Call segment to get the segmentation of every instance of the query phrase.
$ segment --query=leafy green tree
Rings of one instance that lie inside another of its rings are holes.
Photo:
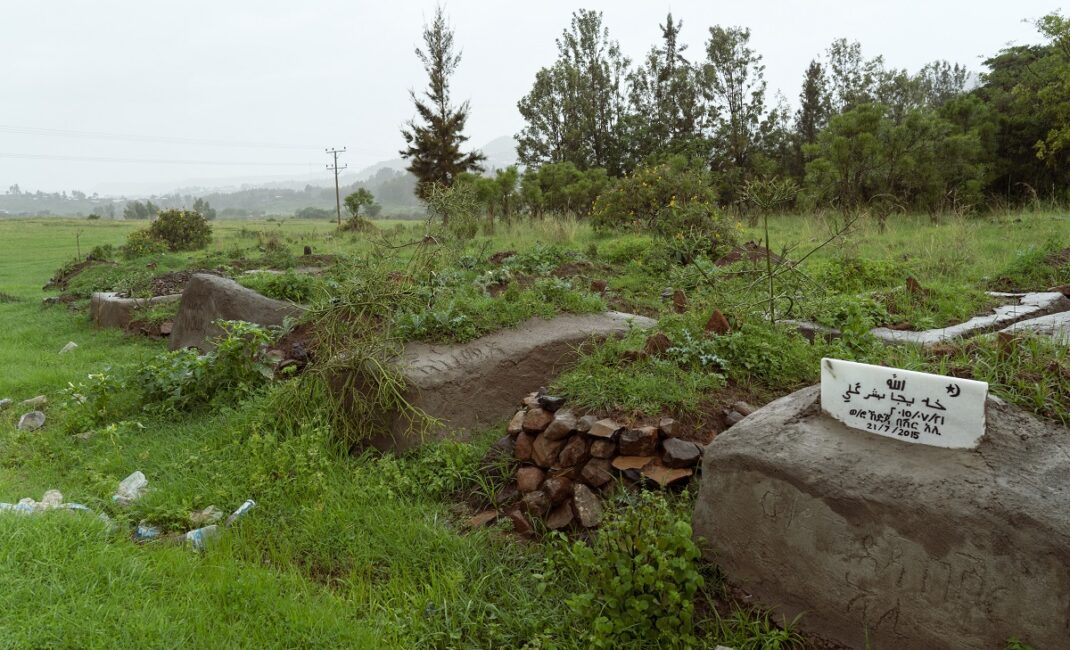
[[[478,169],[485,156],[478,151],[462,152],[462,145],[469,139],[463,133],[470,109],[467,101],[456,107],[450,103],[449,80],[461,60],[461,53],[454,50],[454,34],[447,21],[443,8],[439,6],[431,25],[425,25],[423,34],[424,48],[416,48],[416,53],[429,77],[428,88],[421,99],[413,90],[410,94],[420,120],[410,120],[401,132],[408,146],[400,152],[403,158],[410,159],[408,170],[418,178],[417,195],[426,198],[431,185],[450,186],[459,173]]]
[[[548,164],[526,170],[521,180],[521,197],[531,214],[540,218],[546,212],[586,216],[597,198],[611,183],[606,170],[599,168],[580,170],[570,162]]]
[[[519,161],[530,167],[547,163],[570,162],[580,169],[603,167],[613,176],[625,171],[624,135],[627,106],[625,82],[630,62],[622,54],[618,43],[610,38],[608,30],[602,23],[602,13],[581,9],[573,14],[570,26],[557,41],[558,59],[553,65],[538,72],[532,90],[518,102],[518,109],[527,124],[517,136]]]
[[[204,216],[207,220],[211,221],[216,219],[217,213],[215,209],[211,207],[207,201],[202,198],[198,198],[193,202],[192,210],[199,213]]]
[[[369,207],[375,203],[373,194],[365,188],[360,188],[345,197],[343,203],[349,213],[351,218],[359,218],[361,208]]]
[[[883,58],[879,56],[868,60],[862,54],[861,43],[851,42],[841,38],[834,41],[826,52],[833,111],[837,113],[848,111],[861,104],[875,102],[877,98],[877,89],[884,71]]]
[[[1049,82],[1036,93],[1041,107],[1048,119],[1048,130],[1043,139],[1036,143],[1037,156],[1053,168],[1065,170],[1066,153],[1070,148],[1070,20],[1055,12],[1045,16],[1036,23],[1037,28],[1050,42]]]
[[[123,211],[123,218],[130,220],[143,220],[152,218],[159,212],[159,208],[149,200],[142,204],[140,201],[132,201],[125,205]]]
[[[497,189],[497,197],[501,204],[501,214],[506,219],[510,218],[514,211],[518,195],[519,170],[514,164],[505,168],[496,170],[494,179]]]
[[[713,149],[711,168],[719,175],[721,200],[729,202],[735,200],[738,187],[748,178],[753,177],[760,161],[763,137],[778,117],[767,112],[765,101],[766,84],[761,56],[749,46],[750,30],[744,28],[715,26],[710,28],[706,49],[707,57],[702,77],[704,94],[709,102],[710,116],[710,143]]]

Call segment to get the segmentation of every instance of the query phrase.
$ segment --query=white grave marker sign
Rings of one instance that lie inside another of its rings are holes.
[[[989,385],[984,382],[826,358],[821,360],[821,407],[824,412],[852,428],[908,442],[948,448],[974,449],[985,432],[985,405]]]

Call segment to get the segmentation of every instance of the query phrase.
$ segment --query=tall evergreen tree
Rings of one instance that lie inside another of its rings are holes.
[[[425,25],[423,36],[425,49],[416,48],[416,53],[429,77],[428,88],[421,99],[414,91],[409,91],[421,123],[414,119],[409,121],[402,134],[408,146],[399,153],[410,161],[408,170],[418,178],[416,193],[425,198],[433,185],[450,186],[458,175],[466,171],[481,170],[480,162],[486,157],[478,151],[462,152],[461,147],[469,139],[463,133],[469,113],[468,101],[455,108],[450,102],[449,79],[461,60],[461,53],[454,50],[454,34],[448,23],[443,8],[439,5],[431,25]]]
[[[662,46],[652,48],[643,63],[629,76],[630,88],[629,100],[631,107],[629,135],[630,151],[637,162],[656,152],[682,152],[692,147],[701,132],[704,109],[694,67],[683,55],[686,45],[679,42],[682,21],[674,21],[670,11],[664,24],[659,26],[662,36]]]
[[[792,171],[792,175],[800,180],[805,172],[805,164],[809,159],[804,150],[805,145],[812,145],[816,140],[819,132],[827,125],[831,110],[831,99],[829,94],[828,83],[824,68],[818,60],[812,60],[807,68],[799,98],[800,107],[795,114],[795,142],[796,156],[795,167]]]

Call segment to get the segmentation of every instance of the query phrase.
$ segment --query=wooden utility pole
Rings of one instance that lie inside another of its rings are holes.
[[[333,156],[333,163],[326,166],[327,170],[333,171],[335,180],[337,221],[339,226],[341,226],[340,191],[339,190],[339,172],[347,168],[348,165],[343,165],[340,169],[338,165],[338,154],[346,151],[345,146],[341,149],[325,149],[326,153]]]

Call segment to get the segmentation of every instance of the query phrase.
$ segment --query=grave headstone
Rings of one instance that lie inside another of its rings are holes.
[[[824,412],[851,428],[908,442],[947,448],[974,449],[985,433],[985,405],[989,384],[979,381],[865,364],[849,361],[826,358],[821,361],[821,407]]]

